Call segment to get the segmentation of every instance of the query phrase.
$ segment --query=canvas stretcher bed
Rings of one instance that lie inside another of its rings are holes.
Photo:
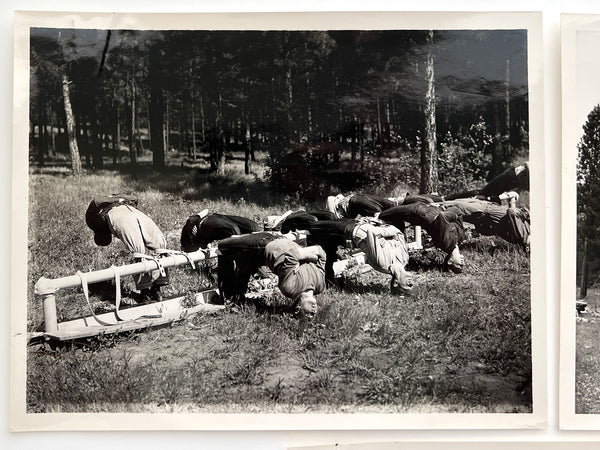
[[[197,293],[191,302],[187,295],[149,304],[136,306],[125,309],[119,309],[120,298],[119,289],[117,289],[115,310],[100,314],[95,314],[90,304],[91,315],[82,318],[61,322],[57,319],[56,300],[57,293],[62,289],[81,286],[85,297],[89,304],[87,289],[89,284],[112,280],[119,286],[120,277],[140,274],[159,269],[189,264],[195,267],[195,263],[219,256],[215,249],[197,251],[192,253],[170,252],[159,258],[148,259],[135,263],[72,275],[56,279],[40,278],[35,285],[34,293],[42,299],[44,318],[44,331],[27,334],[29,341],[40,339],[64,341],[162,326],[184,320],[194,314],[219,310],[225,307],[219,304],[219,290],[211,289]]]

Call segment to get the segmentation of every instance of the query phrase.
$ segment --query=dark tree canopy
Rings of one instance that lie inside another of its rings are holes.
[[[449,152],[470,133],[474,124],[484,123],[488,134],[497,140],[497,145],[476,146],[486,167],[467,171],[488,179],[526,154],[528,122],[527,53],[525,30],[474,30],[434,31],[433,44],[428,44],[428,32],[412,30],[280,31],[166,31],[31,29],[31,100],[32,146],[43,155],[48,154],[48,129],[52,139],[52,151],[65,152],[64,117],[60,101],[60,73],[68,77],[78,140],[88,168],[101,168],[105,157],[116,163],[127,157],[134,163],[149,151],[156,170],[168,165],[170,150],[186,155],[194,165],[198,158],[207,160],[213,170],[221,169],[229,151],[245,149],[247,172],[256,150],[268,153],[272,177],[283,175],[290,152],[302,152],[306,165],[347,172],[365,170],[393,152],[408,152],[416,156],[415,167],[424,136],[427,85],[426,74],[428,54],[434,62],[436,136],[441,160],[453,161]],[[403,176],[406,184],[414,183],[409,168]],[[343,166],[348,158],[353,164]]]
[[[600,105],[597,105],[589,114],[586,122],[583,127],[584,133],[578,146],[577,183],[577,207],[579,232],[588,239],[592,241],[600,241],[600,210],[597,203],[600,198]]]

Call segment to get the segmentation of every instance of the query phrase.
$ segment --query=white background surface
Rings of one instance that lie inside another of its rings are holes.
[[[598,55],[598,45],[600,42],[600,32],[596,31],[587,31],[578,33],[577,34],[576,40],[577,44],[576,75],[577,97],[575,105],[576,108],[575,115],[572,119],[574,124],[579,124],[578,129],[580,135],[583,133],[582,126],[587,121],[587,117],[595,106],[599,103],[600,95],[600,83],[598,83],[598,73],[600,73],[600,58],[587,58],[586,55],[590,54],[594,54]],[[575,147],[579,142],[580,136],[578,136],[577,140],[571,144]]]
[[[2,448],[44,450],[78,448],[89,450],[103,449],[238,449],[284,449],[289,446],[377,441],[421,440],[444,441],[599,441],[589,448],[600,448],[600,432],[572,431],[558,431],[559,270],[560,166],[561,119],[560,107],[560,13],[600,13],[600,3],[596,0],[535,0],[453,0],[387,1],[379,0],[362,1],[350,0],[305,0],[301,3],[270,0],[220,0],[214,3],[203,0],[95,0],[2,0],[0,8],[0,55],[4,56],[0,77],[0,94],[3,101],[0,105],[0,179],[0,250],[2,266],[0,273],[0,288],[4,298],[0,322],[5,330],[2,346],[4,358],[0,396],[2,407],[0,411],[4,426],[0,433]],[[9,270],[11,182],[13,10],[107,11],[132,12],[192,12],[263,11],[349,11],[376,10],[540,11],[544,12],[544,65],[546,169],[547,203],[546,213],[548,242],[548,300],[548,401],[549,425],[547,430],[526,430],[472,431],[468,430],[349,432],[97,432],[9,433],[8,424],[10,274]]]

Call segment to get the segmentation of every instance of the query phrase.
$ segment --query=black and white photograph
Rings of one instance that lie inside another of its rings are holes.
[[[540,14],[315,13],[311,14],[146,15],[21,12],[16,20],[14,190],[13,256],[13,302],[11,416],[16,429],[194,429],[461,428],[543,427],[545,422],[543,160],[541,96],[540,32]],[[593,352],[598,270],[595,215],[588,213],[596,191],[595,127],[600,127],[600,106],[593,107],[579,145],[578,238],[580,302],[582,355]],[[582,373],[580,383],[597,384]],[[582,397],[581,409],[595,407]],[[110,419],[98,422],[92,418],[101,413]],[[589,378],[598,370],[583,368]]]
[[[564,15],[562,19],[563,51],[565,58],[563,66],[563,183],[563,233],[562,237],[563,255],[561,317],[562,321],[561,366],[561,427],[566,428],[600,429],[600,398],[598,389],[600,360],[596,344],[596,336],[600,328],[600,287],[598,280],[600,275],[599,240],[600,223],[595,203],[600,187],[600,145],[598,138],[600,127],[600,92],[595,75],[600,67],[600,58],[596,56],[594,50],[600,43],[600,17],[596,15]]]

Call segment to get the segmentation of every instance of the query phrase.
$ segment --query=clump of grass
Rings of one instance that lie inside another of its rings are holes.
[[[96,358],[97,353],[77,351],[64,351],[57,354],[42,352],[30,353],[28,357],[28,369],[27,390],[29,409],[35,412],[84,412],[96,403],[124,402],[129,403],[141,400],[144,395],[146,380],[152,375],[138,366],[134,371],[126,354],[115,355],[111,352],[103,352],[103,358]],[[51,364],[46,363],[49,359]]]

